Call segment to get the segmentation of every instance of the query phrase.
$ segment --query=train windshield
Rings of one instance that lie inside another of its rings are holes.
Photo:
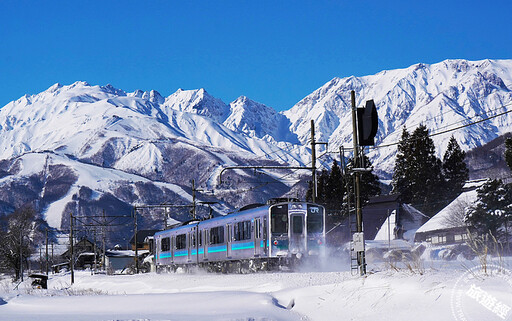
[[[323,210],[321,207],[317,206],[308,205],[307,222],[307,227],[308,233],[321,233],[323,230]]]
[[[288,231],[288,204],[284,204],[286,205],[277,205],[272,207],[270,211],[271,211],[271,232],[274,233],[287,233]]]

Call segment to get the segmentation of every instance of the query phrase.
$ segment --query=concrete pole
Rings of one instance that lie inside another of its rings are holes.
[[[315,133],[314,120],[311,120],[311,137],[312,167],[312,202],[314,203],[316,202],[317,190],[316,168],[316,150]]]
[[[352,118],[353,126],[353,143],[354,155],[353,168],[359,168],[360,166],[358,137],[357,124],[357,113],[355,98],[355,92],[353,89],[351,92]],[[362,213],[360,199],[360,172],[355,172],[355,188],[356,208],[356,212],[357,232],[359,233],[363,232],[363,228]],[[365,275],[366,273],[365,254],[364,250],[357,253],[359,269],[361,275]]]

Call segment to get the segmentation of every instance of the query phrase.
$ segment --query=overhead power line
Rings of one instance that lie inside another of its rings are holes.
[[[512,110],[507,110],[507,111],[490,116],[486,118],[482,119],[463,125],[442,131],[434,133],[428,135],[428,137],[431,137],[443,134],[457,130],[477,124],[491,119],[499,117],[512,112]],[[381,148],[390,147],[398,144],[400,142],[395,142],[393,143],[386,144],[375,146],[369,148],[377,149]],[[501,108],[505,107],[510,106],[512,105],[512,103],[502,105]]]

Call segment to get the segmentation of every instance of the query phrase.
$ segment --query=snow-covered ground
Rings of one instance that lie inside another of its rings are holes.
[[[179,273],[161,274],[120,275],[112,276],[79,271],[75,276],[75,283],[70,287],[70,274],[51,275],[48,290],[34,289],[26,282],[13,291],[15,285],[6,277],[0,282],[0,320],[240,320],[458,320],[508,320],[512,318],[512,279],[510,275],[511,260],[503,262],[489,262],[486,274],[482,272],[477,261],[431,261],[407,268],[403,265],[370,264],[368,276],[362,277],[350,274],[345,263],[324,271],[285,272],[246,274]],[[494,301],[485,301],[483,294]],[[504,267],[506,273],[497,272]]]

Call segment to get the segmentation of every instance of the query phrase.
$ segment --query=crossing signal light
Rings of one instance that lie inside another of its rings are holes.
[[[378,116],[375,104],[373,100],[367,100],[365,108],[357,108],[357,119],[359,142],[359,146],[371,146],[375,144],[374,139],[377,133],[378,127]]]

